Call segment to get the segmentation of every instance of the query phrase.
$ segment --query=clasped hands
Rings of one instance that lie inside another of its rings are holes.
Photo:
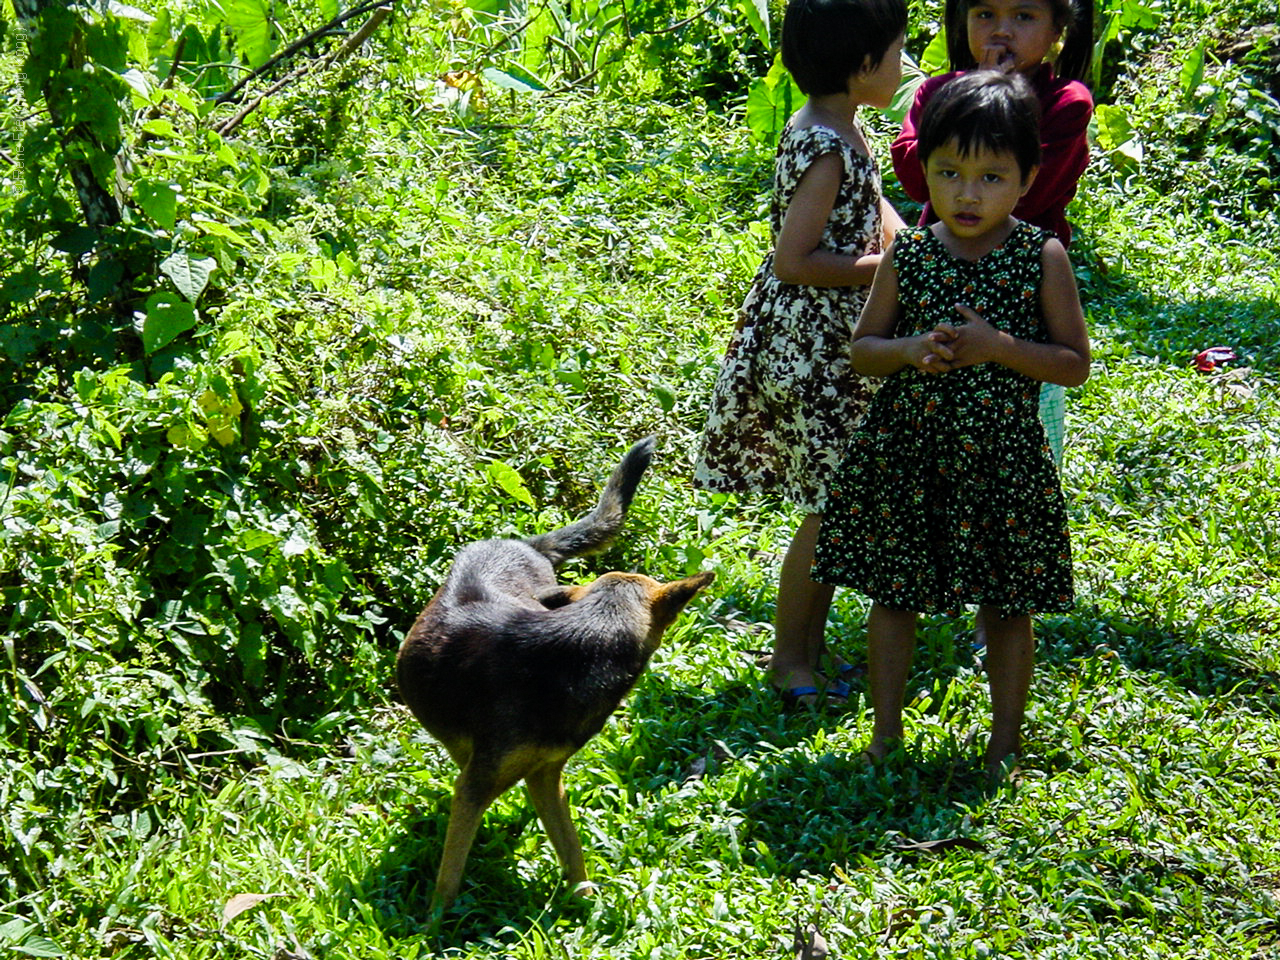
[[[925,373],[945,373],[963,367],[991,361],[996,358],[1002,333],[971,308],[957,303],[955,308],[967,322],[954,324],[940,323],[931,331],[915,338],[909,349],[910,364]]]

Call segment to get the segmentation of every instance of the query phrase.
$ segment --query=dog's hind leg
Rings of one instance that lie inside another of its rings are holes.
[[[526,774],[525,779],[532,802],[564,870],[571,889],[579,888],[587,879],[583,852],[578,834],[572,822],[562,780],[562,772],[568,757],[547,763]]]

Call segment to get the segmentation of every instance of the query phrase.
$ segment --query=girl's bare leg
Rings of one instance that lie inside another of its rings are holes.
[[[868,618],[868,682],[874,717],[872,739],[865,752],[875,759],[882,759],[903,736],[903,705],[906,685],[914,654],[917,614],[912,611],[894,610],[873,602]]]
[[[781,570],[775,622],[775,639],[770,668],[771,681],[778,690],[807,686],[820,686],[814,671],[822,649],[825,626],[835,587],[814,582],[810,576],[821,518],[821,514],[807,514],[800,524],[784,558]]]
[[[995,607],[980,606],[977,615],[979,627],[985,632],[987,647],[986,662],[992,706],[992,724],[990,741],[985,754],[985,762],[989,773],[996,773],[1005,759],[1021,751],[1021,729],[1025,714],[1033,671],[1034,653],[1034,638],[1030,616],[1024,615],[1006,619],[1000,617]]]

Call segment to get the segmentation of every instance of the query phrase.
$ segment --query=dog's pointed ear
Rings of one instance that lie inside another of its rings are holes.
[[[701,590],[711,583],[716,578],[713,571],[704,571],[690,577],[660,585],[653,595],[652,606],[655,620],[665,625],[671,623],[680,612],[693,598]]]

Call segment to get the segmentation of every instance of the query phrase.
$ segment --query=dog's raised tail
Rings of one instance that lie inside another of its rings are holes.
[[[592,511],[571,524],[557,530],[527,538],[525,542],[548,558],[554,567],[571,557],[596,551],[606,547],[620,529],[639,482],[651,461],[656,441],[651,435],[635,443],[617,466],[603,490],[596,506]]]

